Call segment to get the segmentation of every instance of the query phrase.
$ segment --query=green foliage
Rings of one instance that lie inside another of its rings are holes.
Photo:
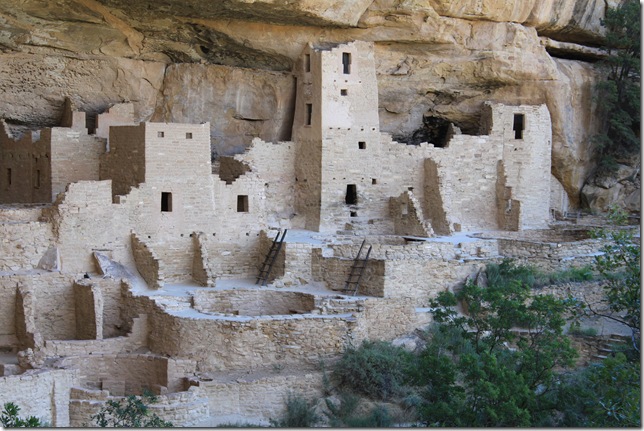
[[[120,400],[108,400],[105,405],[96,415],[92,416],[92,420],[100,427],[122,427],[133,428],[152,427],[157,428],[174,426],[171,422],[165,421],[160,418],[155,414],[151,414],[148,405],[156,402],[157,398],[152,394],[146,391],[141,397],[132,395]]]
[[[606,358],[604,361],[562,376],[561,382],[556,391],[549,395],[553,403],[561,412],[559,422],[553,425],[560,426],[591,427],[641,427],[641,368],[639,363],[629,362],[624,354],[618,353],[613,357]]]
[[[525,265],[517,265],[512,259],[505,259],[499,264],[492,263],[487,265],[486,272],[489,284],[502,287],[512,283],[520,282],[531,288],[537,288],[549,285],[554,285],[569,282],[591,281],[594,277],[591,266],[574,267],[551,273],[545,273],[533,267]]]
[[[327,417],[329,426],[333,428],[346,427],[356,428],[361,427],[375,428],[392,426],[393,420],[387,408],[381,405],[374,406],[368,414],[364,415],[355,414],[360,401],[359,397],[349,392],[342,392],[339,396],[337,404],[327,398],[325,401],[327,407],[328,413],[324,412]]]
[[[640,319],[641,305],[641,269],[640,265],[641,249],[639,242],[633,236],[631,231],[621,228],[595,230],[594,236],[608,240],[608,242],[601,250],[603,254],[595,257],[595,270],[605,277],[604,292],[612,314],[602,314],[593,309],[591,304],[586,304],[592,313],[602,315],[627,326],[633,331],[634,337],[637,341],[635,347],[639,350]],[[612,206],[610,217],[614,224],[625,224],[626,216],[624,212]]]
[[[313,404],[305,399],[300,395],[289,392],[285,401],[285,411],[281,418],[277,419],[270,419],[271,426],[276,427],[301,428],[312,427],[320,421],[320,417],[315,413],[315,409]]]
[[[605,49],[608,55],[607,59],[601,63],[606,73],[606,80],[597,85],[601,101],[600,107],[603,111],[603,121],[600,134],[595,138],[599,152],[601,169],[614,170],[616,158],[639,152],[640,146],[639,132],[640,118],[640,34],[641,30],[640,23],[641,6],[638,0],[627,0],[617,8],[607,8],[605,19],[600,22],[606,28]]]
[[[402,348],[393,346],[389,343],[378,341],[366,341],[358,348],[349,347],[344,353],[342,357],[334,366],[333,375],[339,382],[340,386],[372,398],[385,401],[402,394],[403,390],[405,377],[412,355]]]
[[[492,276],[488,273],[489,287],[483,288],[468,282],[458,293],[442,292],[431,303],[435,321],[439,324],[425,350],[419,355],[413,382],[423,388],[424,403],[420,409],[421,420],[429,426],[473,427],[530,426],[546,407],[541,400],[541,395],[556,386],[554,369],[572,365],[576,353],[562,329],[565,322],[562,316],[567,309],[566,303],[549,295],[531,296],[530,283],[537,281],[534,272],[528,268],[515,266],[510,262],[505,262],[495,268]],[[460,302],[467,311],[467,315],[460,315],[454,307]],[[515,328],[524,328],[518,334]],[[516,276],[514,280],[508,274]]]
[[[0,414],[0,425],[4,428],[31,427],[47,427],[48,425],[42,422],[37,418],[33,416],[30,416],[26,418],[20,418],[19,415],[20,407],[11,402],[9,402],[4,404],[3,410]]]

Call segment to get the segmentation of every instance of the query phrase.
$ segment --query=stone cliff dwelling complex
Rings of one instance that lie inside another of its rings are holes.
[[[393,339],[428,323],[427,300],[436,292],[457,287],[491,261],[512,256],[550,269],[587,263],[598,245],[563,231],[546,241],[539,240],[551,221],[551,214],[562,209],[560,184],[551,184],[551,123],[547,106],[484,105],[479,135],[467,135],[451,125],[443,142],[408,145],[396,142],[379,130],[377,85],[372,44],[358,41],[349,44],[306,48],[293,70],[297,91],[292,141],[272,143],[254,139],[246,153],[210,159],[210,124],[133,123],[133,105],[119,104],[97,117],[95,133],[89,135],[84,115],[68,103],[62,124],[15,140],[3,129],[0,135],[0,401],[16,401],[26,413],[38,415],[55,426],[83,426],[109,397],[141,392],[145,387],[160,395],[159,415],[179,425],[199,425],[208,418],[235,415],[261,420],[276,414],[289,388],[312,394],[321,389],[318,361],[338,356],[346,345],[368,339]],[[278,364],[282,373],[265,372]]]

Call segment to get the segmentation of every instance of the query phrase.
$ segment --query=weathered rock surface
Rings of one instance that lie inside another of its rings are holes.
[[[99,111],[116,102],[133,101],[138,120],[199,122],[211,121],[214,149],[222,155],[241,150],[254,137],[270,140],[288,139],[293,107],[294,80],[287,74],[306,44],[342,43],[356,38],[374,42],[378,77],[381,129],[406,142],[423,124],[423,117],[435,117],[455,123],[466,133],[477,133],[480,108],[486,100],[508,104],[547,103],[553,120],[553,174],[562,183],[573,205],[580,204],[581,189],[593,167],[590,140],[597,122],[592,88],[598,77],[593,63],[602,56],[598,49],[603,31],[600,22],[607,6],[616,6],[620,0],[455,0],[228,0],[216,2],[165,0],[126,1],[122,0],[4,0],[0,5],[0,116],[12,123],[36,128],[58,123],[65,96],[69,96],[80,110]]]

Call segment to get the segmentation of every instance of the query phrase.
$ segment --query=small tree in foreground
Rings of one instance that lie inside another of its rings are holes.
[[[12,402],[4,403],[4,407],[0,417],[0,425],[4,428],[31,427],[44,427],[48,425],[43,423],[36,416],[30,416],[23,419],[18,416],[20,409],[21,408]]]
[[[132,395],[120,400],[109,400],[106,404],[96,415],[92,416],[92,420],[100,427],[121,427],[134,428],[151,427],[155,428],[170,427],[175,426],[171,423],[160,418],[155,414],[151,413],[147,404],[155,403],[158,399],[152,394],[146,391],[142,397]]]

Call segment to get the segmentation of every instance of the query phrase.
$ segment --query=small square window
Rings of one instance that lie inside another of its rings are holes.
[[[161,195],[161,211],[164,212],[172,212],[172,193],[168,192],[162,192]]]
[[[246,195],[238,195],[237,198],[237,212],[249,212],[248,196]]]
[[[187,132],[189,133],[186,133],[186,139],[191,139],[193,138],[193,134],[191,132]]]
[[[162,131],[158,131],[157,133],[157,137],[162,138],[164,137],[164,132]]]
[[[359,142],[358,143],[359,149],[363,150],[366,149],[366,142],[362,141],[361,141]]]
[[[350,217],[357,217],[357,212],[355,211],[350,211]]]
[[[341,89],[340,93],[342,97],[343,96],[347,96],[348,94],[348,90],[346,89]]]
[[[376,185],[377,183],[377,179],[373,178],[372,179],[372,185]]]

